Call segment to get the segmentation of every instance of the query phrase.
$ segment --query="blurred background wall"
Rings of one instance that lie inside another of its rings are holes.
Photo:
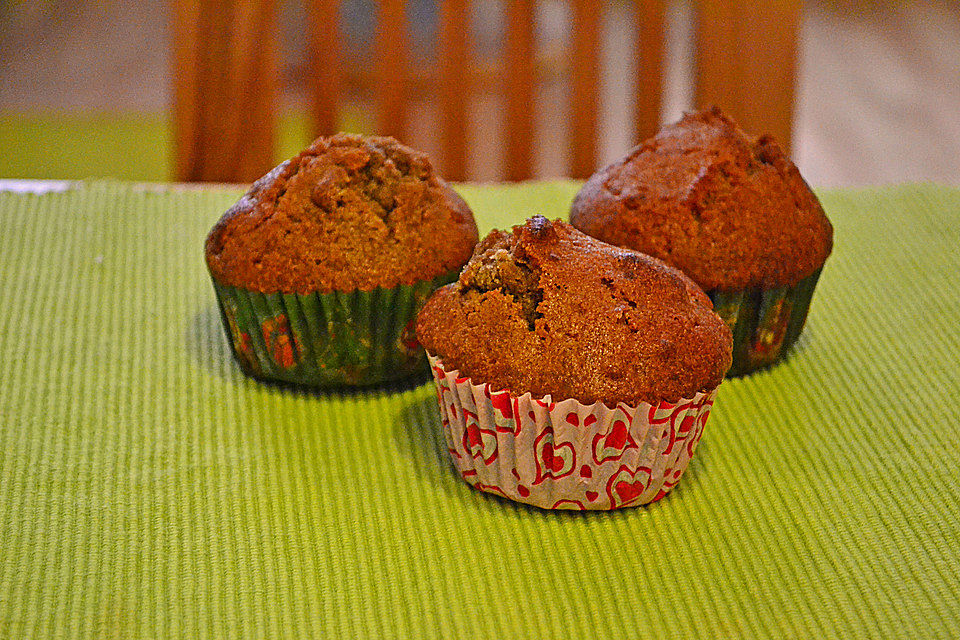
[[[0,3],[0,177],[75,178],[107,176],[160,182],[172,176],[169,112],[172,87],[168,3],[72,0]],[[810,0],[804,3],[800,38],[793,156],[813,186],[854,186],[909,181],[960,183],[960,3],[940,0],[906,3],[889,0]],[[600,163],[604,164],[627,152],[633,138],[629,108],[633,88],[630,24],[623,2],[605,2],[602,48]],[[281,8],[283,79],[279,159],[293,154],[308,141],[305,108],[303,51],[307,44],[299,2],[288,1]],[[664,122],[675,120],[691,103],[691,6],[679,1],[668,4]],[[561,77],[539,88],[536,145],[536,174],[541,177],[561,175],[566,165],[563,128],[554,125],[565,120],[567,87]],[[473,145],[480,150],[470,172],[474,179],[491,179],[499,175],[494,153],[483,152],[497,138],[484,132],[498,128],[498,103],[479,97],[471,112]],[[571,17],[564,1],[546,1],[537,4],[537,42],[545,58],[567,46]],[[494,56],[503,35],[502,2],[475,2],[472,16],[473,44],[476,56]],[[431,55],[437,14],[432,0],[410,1],[412,57]],[[354,56],[372,39],[372,0],[347,0],[343,20]],[[437,142],[431,128],[436,114],[427,103],[411,112],[410,143],[433,154]],[[347,129],[364,130],[367,126],[359,103],[343,123]]]

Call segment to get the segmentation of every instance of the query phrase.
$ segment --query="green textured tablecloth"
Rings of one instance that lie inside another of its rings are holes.
[[[724,384],[695,459],[676,490],[651,507],[601,513],[544,512],[474,491],[455,475],[440,437],[431,385],[340,395],[312,394],[261,384],[243,376],[230,357],[202,259],[202,241],[208,229],[240,192],[228,189],[175,191],[118,183],[89,183],[48,195],[0,194],[0,637],[550,637],[960,637],[960,191],[926,185],[821,194],[836,229],[836,246],[822,276],[805,333],[784,365]],[[563,218],[576,184],[462,187],[484,232],[538,212]]]

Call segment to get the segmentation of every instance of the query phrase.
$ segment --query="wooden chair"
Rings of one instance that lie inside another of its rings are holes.
[[[173,4],[174,98],[176,177],[182,181],[249,182],[274,166],[280,69],[278,63],[277,0],[175,0]],[[797,37],[801,0],[748,3],[737,0],[701,0],[697,5],[696,106],[718,104],[751,132],[771,132],[789,147],[791,136]],[[505,103],[505,128],[502,141],[506,181],[532,177],[537,60],[534,49],[535,0],[505,0],[506,34],[503,55],[502,91]],[[441,151],[438,161],[443,175],[453,180],[467,180],[467,115],[473,89],[464,85],[464,69],[470,69],[469,0],[439,0],[439,29],[436,73]],[[570,177],[584,178],[596,170],[602,0],[570,0],[574,27],[567,66],[570,92],[569,114]],[[404,0],[376,1],[377,36],[372,59],[376,133],[390,134],[416,147],[416,140],[406,140],[410,75]],[[309,80],[311,88],[313,134],[329,134],[337,131],[345,70],[340,41],[340,2],[336,0],[306,0],[311,54]],[[637,141],[652,135],[659,127],[662,103],[665,0],[636,0],[635,18],[638,90],[633,108]]]

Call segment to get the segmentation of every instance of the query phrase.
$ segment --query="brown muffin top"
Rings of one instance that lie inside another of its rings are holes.
[[[217,223],[206,240],[206,260],[212,276],[222,283],[268,293],[278,292],[295,293],[365,290],[381,287],[389,288],[432,278],[460,268],[468,260],[479,236],[470,208],[434,171],[428,158],[388,137],[365,138],[357,135],[338,134],[328,138],[320,138],[295,157],[279,165],[256,183]]]
[[[517,394],[552,395],[554,399],[573,398],[587,404],[599,401],[607,403],[668,400],[675,401],[718,386],[731,363],[732,337],[727,327],[713,311],[710,300],[688,277],[658,260],[642,254],[609,245],[581,233],[568,224],[536,216],[509,232],[493,231],[478,245],[458,281],[437,290],[417,317],[417,337],[427,351],[441,358],[444,365],[474,379]]]
[[[648,253],[681,269],[707,291],[792,286],[821,267],[832,249],[832,227],[816,197],[775,140],[767,134],[756,138],[746,134],[717,108],[686,115],[631,151],[625,158],[592,175],[573,202],[570,218],[576,228],[610,243]]]

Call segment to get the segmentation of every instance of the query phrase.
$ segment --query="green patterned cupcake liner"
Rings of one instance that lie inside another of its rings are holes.
[[[716,312],[726,323],[733,333],[733,361],[727,377],[741,376],[767,366],[783,358],[789,349],[797,340],[803,328],[811,301],[821,270],[819,269],[794,286],[769,289],[758,289],[730,292],[716,291],[708,292]]]
[[[455,280],[458,274],[454,272],[433,279],[387,289],[379,288],[369,291],[318,293],[304,295],[279,293],[267,294],[213,282],[227,338],[235,358],[243,371],[254,377],[319,387],[363,386],[387,382],[427,372],[429,368],[425,353],[415,338],[415,317],[434,289]]]

